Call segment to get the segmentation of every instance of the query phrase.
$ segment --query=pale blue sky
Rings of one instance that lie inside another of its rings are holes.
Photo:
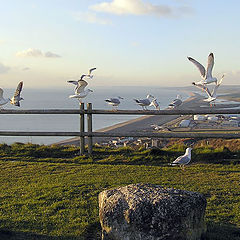
[[[224,84],[239,84],[240,70],[240,32],[239,28],[240,16],[239,12],[240,2],[236,0],[125,0],[37,0],[0,0],[1,7],[0,12],[0,87],[15,87],[20,80],[24,80],[25,86],[39,88],[67,86],[66,80],[78,77],[92,67],[98,67],[90,86],[103,85],[116,85],[188,86],[193,81],[200,80],[200,76],[196,68],[187,60],[187,56],[192,56],[206,66],[208,53],[213,52],[215,56],[214,76],[219,77],[226,72]]]

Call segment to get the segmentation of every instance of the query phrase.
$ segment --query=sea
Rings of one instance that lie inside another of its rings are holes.
[[[181,95],[183,100],[189,97],[188,92],[174,87],[167,87],[127,86],[113,87],[100,86],[92,88],[94,92],[89,94],[85,99],[85,103],[92,103],[93,109],[98,109],[111,110],[112,108],[104,100],[108,98],[119,96],[124,98],[119,106],[119,109],[126,110],[137,110],[142,108],[135,103],[134,98],[145,99],[147,94],[150,94],[157,98],[160,104],[160,108],[162,109],[166,108],[171,101],[176,98],[177,95]],[[10,115],[0,114],[0,131],[79,131],[79,115]],[[22,92],[23,101],[21,101],[21,106],[20,108],[13,106],[9,103],[3,106],[4,109],[58,109],[79,109],[79,104],[77,99],[69,99],[68,96],[73,94],[73,88],[70,87],[66,88],[34,89],[24,88]],[[9,136],[0,136],[0,143],[4,143],[11,144],[15,142],[43,144],[48,145],[71,138],[69,137],[38,137],[27,136],[21,137]],[[93,131],[139,117],[135,115],[95,115],[93,118]],[[11,97],[16,89],[7,89],[4,92],[4,98]],[[149,107],[149,109],[154,109],[153,107]]]

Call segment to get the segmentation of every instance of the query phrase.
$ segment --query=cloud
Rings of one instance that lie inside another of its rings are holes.
[[[75,20],[80,21],[82,21],[90,23],[95,23],[103,25],[110,25],[113,23],[110,20],[103,18],[97,16],[96,13],[88,11],[86,12],[78,12],[74,13],[74,16]]]
[[[177,11],[177,16],[180,12],[180,14],[187,13],[191,10],[187,7],[181,7],[177,8],[171,7],[167,5],[154,5],[145,1],[141,0],[113,0],[110,2],[104,2],[90,6],[90,9],[95,10],[93,11],[104,12],[109,13],[117,15],[124,15],[128,14],[133,15],[154,15],[160,17],[171,17],[175,16]]]
[[[53,53],[49,51],[45,53],[44,56],[48,58],[60,58],[61,56],[57,54]]]
[[[3,65],[5,64],[0,63],[0,74],[3,74],[9,71],[10,69],[10,67]]]
[[[57,54],[53,53],[49,51],[45,53],[44,54],[41,50],[37,49],[29,48],[29,49],[22,51],[17,52],[16,55],[18,57],[38,57],[55,58],[60,58],[61,56]]]
[[[29,48],[29,49],[22,51],[16,53],[16,56],[21,57],[41,57],[43,56],[42,51],[37,49]]]
[[[25,67],[21,69],[23,70],[21,71],[27,71],[31,69],[29,67]]]

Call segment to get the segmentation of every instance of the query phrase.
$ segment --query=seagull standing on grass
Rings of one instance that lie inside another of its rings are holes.
[[[143,110],[147,110],[147,105],[148,107],[151,103],[152,102],[148,99],[154,99],[154,96],[150,95],[147,95],[146,99],[134,99],[134,100],[138,105],[142,106]]]
[[[118,106],[121,102],[119,101],[123,99],[123,98],[119,96],[115,98],[110,98],[105,100],[110,106],[111,104],[113,108],[112,109],[113,111],[115,106],[116,108],[115,109],[116,111]]]
[[[190,147],[186,149],[186,151],[184,155],[180,156],[174,161],[173,161],[171,165],[180,165],[180,167],[183,171],[186,164],[187,165],[191,160],[191,152],[192,148]]]
[[[11,98],[10,103],[13,105],[20,107],[20,101],[23,100],[25,100],[20,96],[22,89],[23,85],[23,81],[21,81],[18,85],[15,92],[13,97]]]
[[[212,77],[212,72],[214,64],[214,57],[213,53],[210,53],[208,57],[207,71],[204,66],[197,61],[191,57],[188,57],[189,62],[190,61],[199,69],[202,80],[196,83],[197,84],[209,84],[213,82],[215,82],[217,85],[217,79],[216,77]]]
[[[0,108],[1,110],[1,106],[5,105],[6,104],[11,100],[8,98],[7,99],[3,98],[3,92],[4,92],[2,88],[0,88]]]

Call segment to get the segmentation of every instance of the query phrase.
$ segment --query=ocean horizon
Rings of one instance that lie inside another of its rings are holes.
[[[186,91],[168,87],[139,87],[132,86],[128,87],[93,87],[94,92],[89,94],[85,99],[85,103],[92,103],[93,109],[113,109],[104,100],[108,98],[119,96],[124,98],[119,106],[119,109],[130,110],[138,110],[143,109],[132,100],[135,98],[145,98],[147,94],[151,94],[157,98],[160,103],[160,108],[162,109],[166,108],[171,101],[179,94],[182,96],[183,100],[189,96]],[[0,115],[0,121],[1,131],[79,131],[79,115]],[[78,109],[79,105],[77,100],[68,98],[69,95],[73,94],[73,86],[68,86],[70,87],[55,89],[23,89],[22,96],[24,99],[21,103],[21,107],[19,108],[13,106],[9,103],[3,107],[6,109]],[[95,115],[93,118],[93,129],[94,131],[139,117],[135,115]],[[30,137],[32,136],[21,137],[9,136],[11,137],[0,136],[0,143],[4,143],[11,144],[15,142],[43,144],[50,144],[71,138],[69,137]],[[3,92],[5,98],[10,96],[14,93],[15,89],[7,89]],[[154,109],[153,107],[149,107],[149,109]]]

